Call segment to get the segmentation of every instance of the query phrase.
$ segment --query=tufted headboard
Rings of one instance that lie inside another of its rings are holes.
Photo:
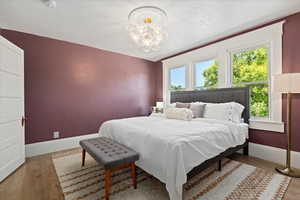
[[[215,103],[236,102],[241,104],[245,107],[244,111],[242,115],[243,118],[245,123],[249,123],[249,109],[250,111],[249,102],[249,88],[247,87],[243,87],[241,88],[226,88],[218,89],[206,90],[184,91],[177,91],[171,92],[171,98],[170,96],[171,103],[176,102],[183,102],[185,103],[201,101],[202,102]]]

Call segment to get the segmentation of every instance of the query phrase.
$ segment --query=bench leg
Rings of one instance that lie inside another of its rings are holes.
[[[105,200],[109,200],[110,189],[111,185],[111,170],[106,170],[105,173]]]
[[[136,171],[136,167],[134,162],[132,162],[131,165],[131,171],[133,183],[134,189],[138,188],[137,187]]]
[[[82,149],[82,168],[85,164],[85,160],[86,150],[84,149]]]

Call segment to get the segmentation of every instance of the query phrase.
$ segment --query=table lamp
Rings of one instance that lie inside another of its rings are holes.
[[[164,106],[164,102],[156,102],[156,107],[159,108],[163,108]]]

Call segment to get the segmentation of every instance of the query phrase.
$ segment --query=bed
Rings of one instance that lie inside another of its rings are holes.
[[[242,104],[245,108],[243,113],[244,123],[234,123],[220,120],[199,118],[189,121],[168,119],[163,116],[138,117],[107,121],[100,126],[99,133],[103,136],[111,138],[137,151],[140,155],[140,159],[136,164],[141,168],[161,181],[165,184],[171,200],[182,200],[182,185],[187,182],[188,177],[192,176],[200,171],[217,162],[223,158],[241,149],[244,149],[244,154],[248,155],[248,128],[247,124],[249,120],[249,88],[228,88],[226,89],[221,89],[201,91],[184,91],[171,93],[171,102],[194,102],[198,101],[216,103],[221,103],[233,101]]]

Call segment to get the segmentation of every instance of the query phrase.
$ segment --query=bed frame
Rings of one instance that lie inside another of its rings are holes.
[[[242,115],[245,123],[249,123],[249,109],[250,111],[249,102],[249,87],[243,87],[241,88],[228,88],[216,89],[206,90],[184,91],[178,91],[172,92],[170,97],[171,103],[176,102],[180,102],[187,103],[201,101],[201,102],[220,103],[231,102],[233,101],[242,104],[245,108]],[[221,164],[222,159],[229,156],[234,153],[242,149],[244,155],[248,155],[249,149],[248,145],[249,141],[247,139],[244,144],[234,147],[230,148],[218,155],[204,162],[189,172],[188,175],[189,178],[197,174],[201,171],[207,168],[216,163],[218,163],[218,170],[221,170],[222,165]]]

